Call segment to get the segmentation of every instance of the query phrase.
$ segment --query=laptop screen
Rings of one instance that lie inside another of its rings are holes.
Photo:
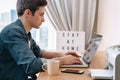
[[[100,43],[102,38],[102,35],[97,34],[93,34],[91,39],[88,45],[88,47],[83,57],[83,60],[87,63],[89,64],[92,60],[95,54]]]

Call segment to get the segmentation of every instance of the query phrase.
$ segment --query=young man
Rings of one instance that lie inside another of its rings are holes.
[[[18,19],[14,22],[8,25],[1,31],[0,36],[0,80],[28,80],[28,78],[32,80],[35,80],[36,78],[35,74],[41,71],[42,71],[42,64],[43,64],[40,58],[42,57],[44,58],[51,59],[51,58],[55,59],[60,60],[60,64],[67,64],[80,63],[80,61],[75,52],[68,52],[63,54],[55,52],[50,52],[43,50],[41,50],[32,38],[31,35],[30,31],[32,28],[36,28],[38,29],[44,20],[44,15],[45,7],[47,4],[46,0],[18,0],[17,3],[17,9]]]

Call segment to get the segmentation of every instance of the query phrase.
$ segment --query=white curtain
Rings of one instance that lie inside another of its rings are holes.
[[[58,32],[59,30],[62,31],[85,31],[85,40],[86,40],[85,42],[86,46],[87,46],[89,38],[91,35],[93,28],[95,15],[96,9],[97,0],[47,0],[48,2],[48,4],[46,8],[46,12],[52,24]]]

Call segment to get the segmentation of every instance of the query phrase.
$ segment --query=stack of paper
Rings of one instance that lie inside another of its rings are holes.
[[[94,79],[113,79],[113,71],[111,70],[98,69],[90,69],[89,72],[90,76]]]

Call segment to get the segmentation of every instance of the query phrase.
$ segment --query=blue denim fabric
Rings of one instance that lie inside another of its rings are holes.
[[[18,19],[17,21],[8,25],[1,31],[0,36],[0,80],[27,80],[28,75],[32,75],[37,73],[41,71],[42,71],[42,67],[41,67],[43,63],[42,62],[40,58],[41,58],[42,51],[31,37],[30,33],[28,34],[27,35],[22,24],[20,20]],[[31,48],[29,48],[28,44],[28,40],[32,41],[31,42]]]

